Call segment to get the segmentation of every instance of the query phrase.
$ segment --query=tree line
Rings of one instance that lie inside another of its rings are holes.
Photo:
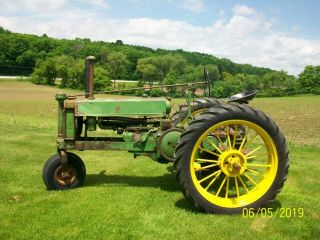
[[[320,66],[307,66],[298,78],[290,75],[283,71],[277,71],[267,68],[256,67],[249,64],[237,64],[225,58],[220,59],[211,55],[180,50],[153,49],[141,46],[126,45],[120,39],[113,43],[77,38],[73,40],[49,38],[46,34],[40,36],[25,34],[13,33],[0,27],[0,75],[31,75],[33,83],[52,85],[56,84],[56,79],[61,79],[60,87],[84,89],[84,57],[91,55],[96,56],[95,75],[95,90],[99,91],[112,89],[111,79],[137,80],[139,86],[146,84],[151,86],[155,84],[170,84],[203,81],[203,68],[208,69],[213,84],[212,93],[214,97],[226,97],[243,90],[260,89],[260,96],[277,96],[292,95],[300,93],[307,93],[320,94]],[[169,94],[179,96],[185,94],[177,89],[169,89]],[[153,90],[152,95],[161,95],[161,91]],[[130,94],[141,94],[141,90]]]

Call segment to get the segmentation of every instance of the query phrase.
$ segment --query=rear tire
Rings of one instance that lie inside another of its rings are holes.
[[[45,184],[49,190],[62,190],[74,188],[81,186],[85,180],[86,172],[85,166],[83,162],[80,157],[73,153],[69,152],[67,154],[68,162],[64,169],[61,162],[61,158],[59,154],[56,154],[49,158],[44,166],[42,176],[43,176],[43,180]]]
[[[223,107],[208,110],[195,120],[191,122],[186,131],[181,135],[180,142],[176,149],[176,158],[174,165],[176,176],[184,196],[200,209],[210,213],[232,214],[241,212],[243,208],[252,208],[257,209],[270,201],[274,200],[276,196],[281,190],[287,177],[289,165],[288,154],[288,149],[285,138],[274,122],[262,112],[243,105],[231,104]],[[232,132],[235,139],[241,135],[240,127],[246,127],[246,133],[241,142],[242,146],[236,144],[231,136]],[[227,132],[229,137],[223,143],[219,136],[221,132]],[[210,150],[204,146],[209,141]]]
[[[222,101],[215,98],[200,98],[202,99],[198,99],[191,103],[192,111],[191,109],[192,117],[194,118],[196,117],[208,109],[214,107],[220,107],[226,104]],[[182,124],[185,128],[188,124],[188,104],[183,104],[181,108],[181,114],[179,111],[174,113],[172,116],[173,124],[173,126],[177,126],[178,124]]]

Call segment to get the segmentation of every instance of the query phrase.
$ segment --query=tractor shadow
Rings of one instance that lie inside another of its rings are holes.
[[[180,188],[176,180],[171,167],[167,167],[168,172],[172,173],[167,173],[161,176],[140,176],[118,175],[105,175],[106,171],[104,170],[97,174],[88,174],[83,187],[93,187],[110,185],[140,187],[146,187],[155,188],[170,192],[180,192]],[[176,207],[185,211],[194,213],[198,214],[200,213],[188,200],[181,196],[181,198],[174,203],[175,207]]]
[[[274,200],[269,202],[263,205],[262,207],[268,209],[266,208],[271,208],[273,213],[274,212],[275,212],[281,208],[282,208],[282,206],[281,202],[277,199]]]
[[[176,181],[174,174],[170,173],[167,173],[161,176],[141,176],[119,175],[106,175],[104,170],[97,174],[88,174],[83,187],[88,187],[104,185],[116,185],[123,186],[142,187],[159,188],[162,190],[170,192],[174,192],[181,191]]]
[[[183,197],[184,198],[182,198],[177,201],[176,200],[175,207],[176,207],[181,209],[187,212],[188,212],[196,214],[205,214],[205,212],[198,209],[193,205],[192,204],[190,201]]]
[[[83,187],[91,187],[111,185],[112,186],[116,185],[119,186],[143,187],[147,187],[159,189],[170,192],[180,192],[180,188],[177,182],[173,173],[167,173],[161,176],[141,176],[119,175],[105,175],[106,171],[104,170],[97,174],[88,174]],[[181,198],[175,202],[175,207],[183,210],[189,212],[196,214],[205,214],[204,212],[196,208],[192,203],[182,196]],[[264,208],[272,208],[272,211],[276,211],[277,209],[281,208],[281,203],[278,199],[261,206]],[[168,167],[168,172],[171,172],[172,168]]]

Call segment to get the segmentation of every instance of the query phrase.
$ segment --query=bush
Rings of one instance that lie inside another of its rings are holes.
[[[162,93],[161,89],[157,89],[159,88],[155,89],[152,89],[150,92],[150,96],[153,97],[159,97],[163,95],[163,91]]]

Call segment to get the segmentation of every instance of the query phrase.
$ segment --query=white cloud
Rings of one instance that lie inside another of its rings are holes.
[[[247,16],[254,15],[256,14],[256,10],[253,8],[251,8],[245,5],[240,5],[239,4],[235,5],[232,9],[233,13],[236,15],[242,15]]]
[[[18,11],[23,12],[23,11],[37,13],[41,13],[39,14],[52,12],[60,9],[69,1],[65,0],[45,0],[47,1],[39,0],[2,0],[2,6],[0,12],[3,13],[9,13]]]
[[[220,18],[224,17],[225,13],[225,11],[224,10],[220,10],[218,14],[218,15]]]
[[[106,1],[102,0],[91,0],[90,3],[95,6],[103,9],[108,9],[109,7],[108,3]]]
[[[183,0],[182,3],[182,7],[187,10],[189,11],[196,12],[200,12],[204,11],[204,4],[203,0]]]
[[[258,66],[268,67],[279,70],[283,69],[292,74],[299,74],[307,64],[320,65],[320,40],[309,40],[273,30],[273,22],[267,20],[253,9],[244,6],[236,5],[233,9],[233,16],[226,20],[218,20],[207,26],[198,26],[182,21],[175,21],[167,19],[160,19],[140,18],[123,20],[115,19],[110,19],[102,15],[90,12],[78,11],[60,11],[49,18],[43,19],[22,16],[18,17],[0,17],[0,25],[15,32],[31,33],[41,35],[46,32],[50,37],[67,38],[84,37],[96,40],[114,41],[120,39],[129,44],[143,45],[155,48],[181,49],[208,53],[220,57],[226,57],[236,62],[247,63]]]

